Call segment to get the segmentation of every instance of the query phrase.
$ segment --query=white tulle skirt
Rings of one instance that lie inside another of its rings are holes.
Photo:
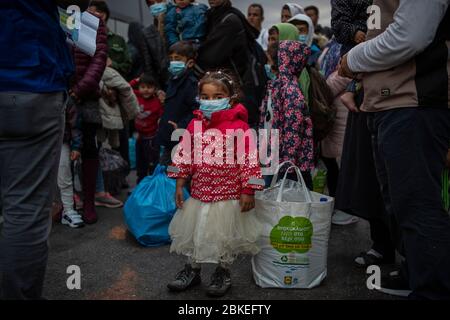
[[[204,203],[195,199],[191,198],[184,203],[183,209],[178,210],[173,219],[169,228],[169,232],[173,241],[171,246],[170,251],[187,256],[194,262],[199,263],[220,263],[231,264],[239,254],[249,254],[254,255],[258,253],[259,249],[256,243],[262,231],[262,226],[255,214],[254,210],[244,213],[241,212],[239,201],[232,200],[213,203]]]

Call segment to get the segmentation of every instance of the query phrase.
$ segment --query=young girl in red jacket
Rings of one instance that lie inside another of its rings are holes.
[[[237,132],[249,134],[248,113],[245,107],[238,103],[239,89],[231,76],[221,71],[207,74],[199,83],[200,99],[200,110],[194,112],[195,118],[189,125],[173,158],[173,166],[168,169],[169,177],[177,179],[176,203],[179,209],[169,228],[172,239],[171,251],[188,257],[188,262],[185,267],[167,287],[173,291],[183,291],[200,284],[200,264],[207,263],[219,264],[206,291],[209,296],[223,296],[231,288],[230,266],[239,254],[256,254],[259,250],[256,243],[261,231],[261,225],[255,215],[255,190],[262,190],[264,185],[258,160],[256,146],[253,138],[246,138]],[[183,188],[191,178],[191,198],[184,203],[183,196]],[[214,143],[214,159],[209,156]],[[234,141],[231,145],[225,141]]]

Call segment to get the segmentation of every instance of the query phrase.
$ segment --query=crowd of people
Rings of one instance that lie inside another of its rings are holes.
[[[168,175],[177,180],[176,203],[179,210],[169,227],[172,240],[171,251],[187,256],[187,265],[168,286],[172,291],[184,291],[200,283],[201,263],[218,263],[207,291],[211,296],[224,296],[231,287],[230,266],[239,253],[256,253],[259,224],[254,214],[255,193],[271,183],[273,176],[262,176],[261,167],[252,163],[252,140],[246,146],[246,159],[243,164],[228,166],[186,164],[171,158],[174,148],[179,152],[191,146],[171,139],[178,128],[193,136],[195,123],[201,123],[201,130],[216,129],[223,133],[230,129],[278,129],[280,163],[288,161],[298,167],[308,188],[313,190],[314,169],[321,162],[326,166],[328,193],[337,200],[332,223],[346,226],[364,218],[369,222],[373,246],[355,257],[357,267],[395,264],[397,252],[402,256],[401,270],[384,278],[380,291],[417,299],[450,299],[450,217],[448,213],[448,169],[450,160],[449,67],[450,15],[447,1],[364,1],[332,0],[331,28],[319,25],[319,10],[316,6],[303,7],[298,3],[280,4],[280,23],[264,28],[265,12],[263,4],[251,4],[245,14],[233,6],[232,0],[209,0],[209,7],[194,0],[146,0],[154,22],[146,27],[135,22],[129,25],[128,42],[107,28],[110,12],[106,1],[8,0],[11,20],[0,42],[0,83],[0,205],[5,220],[0,241],[1,293],[7,299],[41,299],[48,252],[49,212],[56,197],[63,204],[56,220],[74,229],[99,222],[96,207],[117,208],[123,206],[100,164],[102,149],[112,150],[128,164],[121,172],[120,187],[129,188],[129,138],[136,136],[137,185],[160,164],[168,167]],[[67,48],[58,20],[55,2],[62,7],[74,3],[99,18],[95,53],[92,57],[76,47]],[[381,29],[368,29],[369,8],[373,3],[382,9]],[[20,37],[26,38],[31,33],[36,37],[13,47],[15,54],[4,53]],[[414,25],[407,22],[419,12],[428,16]],[[190,186],[192,198],[184,202],[183,187]],[[76,179],[81,181],[81,191],[73,187]],[[288,172],[288,178],[297,180],[296,174]],[[72,170],[79,163],[81,170]]]

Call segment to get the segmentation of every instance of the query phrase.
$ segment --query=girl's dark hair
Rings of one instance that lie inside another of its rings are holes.
[[[278,27],[274,26],[270,28],[268,33],[270,34],[268,35],[271,35],[275,33],[279,34],[279,30]]]
[[[185,57],[189,59],[195,59],[197,55],[196,51],[194,47],[191,42],[187,41],[179,41],[171,46],[169,49],[169,55],[173,54],[177,54],[181,56]]]
[[[156,88],[158,87],[158,83],[157,82],[151,75],[145,74],[144,75],[140,77],[139,81],[139,85],[148,85]]]
[[[204,85],[209,84],[214,84],[221,87],[224,91],[228,93],[231,99],[232,106],[240,102],[242,96],[241,89],[239,82],[236,77],[231,71],[227,70],[219,70],[217,71],[207,72],[204,77],[200,80],[199,85],[199,92],[201,93]]]

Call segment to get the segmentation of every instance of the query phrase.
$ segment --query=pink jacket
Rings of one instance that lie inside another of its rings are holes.
[[[343,146],[344,141],[348,114],[348,110],[342,102],[340,98],[346,91],[347,86],[353,80],[346,78],[340,77],[336,71],[327,79],[327,83],[333,93],[335,98],[334,103],[337,109],[337,116],[335,124],[332,130],[326,138],[321,143],[323,156],[329,158],[341,158]]]
[[[187,178],[192,177],[192,184],[191,197],[206,203],[240,199],[242,194],[253,195],[255,190],[262,190],[264,185],[257,155],[257,149],[255,141],[251,138],[247,139],[240,139],[231,137],[236,130],[240,130],[244,133],[249,129],[248,122],[248,112],[243,105],[239,104],[231,109],[214,113],[210,122],[204,118],[200,111],[194,112],[196,118],[189,125],[181,143],[178,145],[172,166],[168,168],[168,175],[172,178]],[[231,138],[234,143],[234,148],[230,158],[232,163],[227,162],[226,143]],[[223,144],[214,149],[218,154],[210,151],[213,145],[212,141],[217,141],[215,137],[222,137]],[[244,142],[242,154],[237,155],[239,148],[239,142]],[[213,159],[219,159],[223,162],[209,161]],[[194,161],[200,154],[201,160]],[[199,131],[194,133],[194,128],[199,128]],[[202,138],[200,143],[198,138],[200,133]],[[207,157],[211,153],[215,158]],[[197,136],[196,144],[193,143]]]

